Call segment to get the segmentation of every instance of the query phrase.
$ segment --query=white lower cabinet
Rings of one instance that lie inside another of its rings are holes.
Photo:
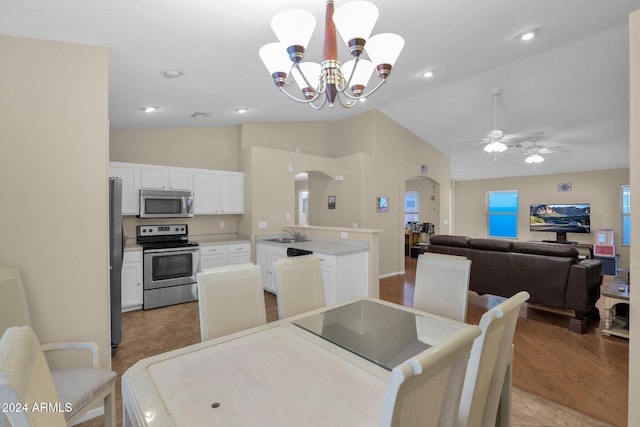
[[[278,287],[277,284],[277,278],[275,268],[275,262],[279,259],[286,257],[286,247],[258,242],[256,245],[256,254],[257,264],[260,266],[262,278],[263,288],[270,293],[277,294]]]
[[[249,263],[251,262],[251,247],[249,242],[244,242],[240,243],[220,244],[212,244],[200,245],[200,259],[201,271],[211,268],[234,264]]]
[[[320,260],[325,299],[325,303],[329,305],[339,303],[352,298],[369,296],[368,281],[368,252],[364,250],[359,252],[342,254],[325,253],[314,251],[313,255]],[[263,287],[266,291],[277,294],[278,290],[277,278],[274,264],[279,259],[286,257],[286,247],[281,245],[262,242],[256,242],[256,260],[261,269]]]
[[[213,245],[200,245],[200,261],[201,271],[211,268],[227,265],[227,260],[226,245],[221,245],[215,244]]]
[[[236,264],[251,263],[251,246],[249,242],[244,243],[236,243],[227,245],[227,264],[231,265]]]
[[[142,255],[142,250],[124,251],[121,281],[121,307],[123,312],[141,309],[143,304],[143,278]]]
[[[336,259],[335,255],[321,254],[314,254],[315,257],[319,259],[321,266],[322,279],[324,290],[325,302],[327,305],[335,303],[336,275],[335,263]]]

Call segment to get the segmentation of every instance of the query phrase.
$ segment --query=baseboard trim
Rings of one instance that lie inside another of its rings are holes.
[[[387,278],[390,277],[398,275],[404,275],[405,273],[404,269],[403,271],[390,273],[382,275],[379,275],[379,279]]]

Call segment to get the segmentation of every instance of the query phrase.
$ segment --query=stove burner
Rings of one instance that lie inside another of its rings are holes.
[[[171,224],[169,225],[140,225],[136,227],[136,243],[146,249],[180,248],[198,246],[197,242],[188,241],[188,226],[185,224]]]

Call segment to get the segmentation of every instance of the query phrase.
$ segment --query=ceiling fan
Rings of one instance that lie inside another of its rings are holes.
[[[494,126],[493,130],[489,131],[485,137],[480,139],[478,145],[486,144],[483,150],[489,153],[500,153],[511,147],[521,146],[521,142],[535,138],[541,139],[540,138],[544,137],[545,131],[540,131],[527,133],[511,134],[506,134],[504,131],[497,128],[497,97],[502,93],[501,89],[497,88],[492,91],[494,99]],[[473,139],[470,141],[476,141],[479,139]]]
[[[543,147],[538,144],[539,139],[534,138],[530,140],[532,143],[528,148],[527,146],[525,150],[522,154],[526,156],[525,162],[529,164],[537,164],[543,162],[544,158],[541,154],[550,154],[570,151],[560,146],[550,147]]]

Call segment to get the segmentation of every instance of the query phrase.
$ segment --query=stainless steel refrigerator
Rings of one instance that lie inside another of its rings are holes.
[[[122,338],[121,321],[121,278],[124,247],[124,238],[122,216],[122,180],[112,176],[109,180],[109,220],[110,286],[111,351],[112,355],[115,355],[117,348],[120,343]]]

